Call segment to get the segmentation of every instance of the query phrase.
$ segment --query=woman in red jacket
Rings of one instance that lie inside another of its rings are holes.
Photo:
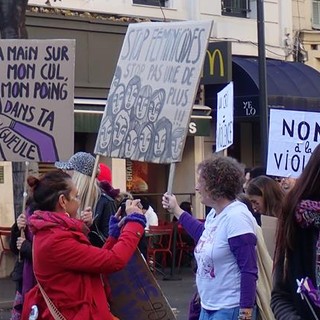
[[[35,211],[30,221],[30,226],[34,236],[34,270],[37,281],[55,306],[65,319],[71,320],[82,319],[104,319],[108,320],[114,319],[109,309],[104,285],[99,275],[118,271],[125,267],[135,250],[144,230],[146,220],[139,206],[139,200],[128,200],[126,204],[127,216],[121,222],[121,233],[119,225],[120,212],[110,218],[109,237],[103,248],[98,248],[91,245],[86,235],[89,230],[83,222],[75,218],[79,207],[78,192],[69,175],[59,170],[49,172],[40,178],[29,177],[28,182],[33,191],[33,198],[40,211]],[[39,314],[37,319],[52,319],[53,317],[37,284],[27,295],[24,303],[22,319],[28,319],[32,309],[37,309]]]

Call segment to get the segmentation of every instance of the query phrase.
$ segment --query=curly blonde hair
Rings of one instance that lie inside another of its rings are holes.
[[[244,166],[239,163],[236,159],[229,157],[219,156],[215,156],[211,158],[203,161],[198,165],[198,174],[203,180],[205,184],[205,189],[214,201],[220,198],[226,198],[230,200],[234,200],[238,194],[242,191],[244,180]]]

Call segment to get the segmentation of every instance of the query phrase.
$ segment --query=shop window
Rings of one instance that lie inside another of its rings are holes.
[[[318,29],[320,29],[320,0],[313,0],[313,28]]]
[[[133,0],[133,4],[138,4],[151,6],[155,6],[159,7],[159,6],[163,7],[167,7],[169,2],[168,0]]]
[[[248,0],[222,0],[221,5],[222,3],[222,15],[240,17],[247,18],[250,11],[250,1]]]

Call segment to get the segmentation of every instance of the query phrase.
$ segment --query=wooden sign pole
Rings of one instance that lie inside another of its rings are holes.
[[[177,238],[177,231],[178,222],[173,222],[173,233],[172,252],[172,262],[171,266],[170,275],[164,277],[163,280],[180,280],[182,279],[174,275],[175,273],[176,252]],[[173,184],[174,174],[175,176],[176,163],[171,163],[170,166],[169,177],[168,184],[167,193],[171,195],[172,194]]]
[[[96,155],[95,162],[91,178],[88,192],[86,196],[85,203],[84,209],[85,207],[86,209],[89,205],[89,202],[90,196],[92,192],[93,186],[95,182],[97,170],[100,158],[100,155]]]

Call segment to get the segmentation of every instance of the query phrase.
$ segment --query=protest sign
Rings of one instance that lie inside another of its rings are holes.
[[[267,174],[276,176],[297,178],[305,167],[315,147],[319,144],[320,138],[320,113],[299,111],[284,110],[270,109],[270,116],[269,139],[267,166]]]
[[[184,22],[159,22],[131,24],[127,31],[109,93],[107,103],[101,123],[94,152],[107,157],[126,158],[133,160],[160,163],[180,162],[188,130],[189,121],[210,34],[212,21],[186,21]]]
[[[74,130],[73,119],[75,49],[75,40],[14,40],[0,40],[0,160],[15,161],[30,161],[53,162],[59,160],[67,160],[73,153]]]
[[[111,274],[108,278],[112,289],[111,292],[111,310],[113,314],[123,320],[139,319],[140,320],[147,320],[151,319],[156,320],[172,320],[176,319],[167,301],[156,280],[150,271],[145,261],[141,256],[139,250],[137,250],[124,270]]]
[[[222,151],[228,147],[233,144],[233,82],[230,82],[224,89],[217,93],[217,114],[216,137],[216,152]]]

